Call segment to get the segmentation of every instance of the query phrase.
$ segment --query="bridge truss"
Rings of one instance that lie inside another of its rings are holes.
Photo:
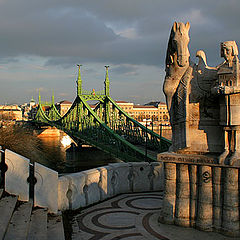
[[[155,161],[157,158],[150,154],[147,155],[142,149],[146,148],[152,151],[159,152],[167,151],[172,142],[160,136],[129,116],[126,112],[122,110],[110,96],[109,85],[108,66],[106,66],[105,89],[101,91],[87,91],[82,88],[82,82],[80,70],[80,64],[79,69],[77,83],[77,96],[71,107],[65,115],[61,116],[55,106],[53,97],[52,103],[47,112],[44,111],[41,102],[41,98],[39,94],[39,106],[33,122],[39,124],[53,126],[64,131],[66,133],[71,137],[85,143],[96,147],[124,161]],[[87,102],[91,100],[95,100],[99,102],[93,110]]]

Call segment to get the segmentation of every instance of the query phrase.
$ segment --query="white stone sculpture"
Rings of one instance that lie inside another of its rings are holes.
[[[224,149],[223,153],[219,157],[219,163],[222,164],[223,163],[233,165],[239,165],[240,161],[240,89],[239,68],[238,49],[235,41],[228,41],[221,43],[221,56],[226,60],[218,66],[218,78],[216,86],[212,90],[212,92],[219,95],[220,105],[220,124],[223,128],[224,132]]]
[[[205,53],[202,50],[198,51],[196,56],[199,58],[199,63],[195,64],[189,60],[190,55],[188,49],[190,24],[179,23],[175,22],[172,28],[168,44],[166,59],[166,75],[163,88],[166,98],[168,108],[170,115],[170,120],[172,128],[172,146],[169,151],[171,152],[184,153],[196,153],[200,154],[210,152],[215,152],[220,153],[223,148],[223,133],[219,124],[219,109],[218,98],[211,94],[211,90],[217,79],[217,68],[212,68],[207,65]]]

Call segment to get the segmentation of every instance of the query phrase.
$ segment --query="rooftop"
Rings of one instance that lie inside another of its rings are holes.
[[[150,105],[134,105],[133,108],[144,108],[153,109],[157,109],[157,107]]]
[[[60,100],[59,104],[72,104],[72,102],[65,100],[61,101]]]

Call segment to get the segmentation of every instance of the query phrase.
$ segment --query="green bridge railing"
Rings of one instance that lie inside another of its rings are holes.
[[[39,104],[37,112],[33,121],[38,124],[43,124],[55,127],[64,131],[71,137],[96,147],[124,161],[156,161],[156,157],[150,154],[147,155],[142,149],[143,147],[159,153],[167,150],[172,142],[162,137],[161,137],[132,118],[116,104],[114,100],[110,97],[109,90],[108,66],[106,66],[105,91],[86,91],[82,89],[82,83],[79,64],[79,70],[77,84],[77,96],[71,107],[65,115],[61,116],[55,106],[53,97],[51,106],[48,109],[48,111],[44,111],[41,102],[41,98],[39,95]],[[97,100],[98,104],[93,111],[87,102],[90,100]]]

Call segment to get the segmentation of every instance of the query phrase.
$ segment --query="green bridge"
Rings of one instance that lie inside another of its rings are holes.
[[[82,82],[80,70],[80,66],[78,64],[77,95],[71,107],[65,115],[61,116],[55,106],[54,96],[48,112],[44,112],[40,94],[39,97],[39,105],[33,122],[36,124],[41,125],[53,126],[61,130],[62,130],[75,140],[98,148],[110,154],[115,157],[127,162],[134,161],[156,161],[156,153],[167,151],[172,142],[160,136],[129,116],[126,112],[121,109],[110,96],[109,85],[108,66],[106,66],[105,89],[101,91],[87,91],[82,88]],[[93,110],[86,101],[95,100],[99,102]]]

